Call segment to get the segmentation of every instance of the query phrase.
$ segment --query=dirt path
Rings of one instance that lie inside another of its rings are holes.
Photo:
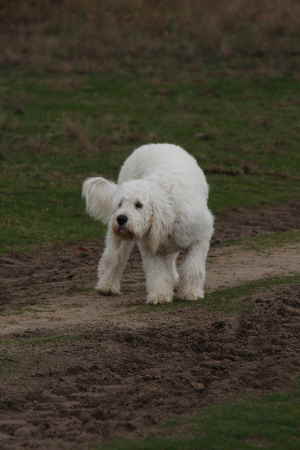
[[[51,289],[35,304],[30,304],[16,311],[10,310],[8,316],[4,314],[0,316],[0,336],[12,334],[19,334],[44,330],[55,330],[59,333],[77,326],[95,326],[110,322],[114,324],[118,323],[139,322],[139,313],[133,320],[134,312],[134,306],[142,305],[145,299],[144,280],[139,259],[137,255],[133,260],[124,282],[122,298],[114,297],[109,298],[99,295],[91,289],[87,289],[84,293],[73,293],[59,295],[56,288]],[[240,285],[247,282],[270,277],[289,275],[300,271],[300,243],[258,252],[254,250],[246,250],[236,246],[212,249],[209,256],[207,286],[207,292],[212,292],[221,289]],[[27,296],[34,296],[33,292],[28,288]],[[91,267],[91,273],[95,276],[95,267]],[[89,285],[92,286],[92,282],[89,278]],[[22,294],[26,296],[26,288]]]
[[[262,251],[248,250],[244,250],[235,246],[216,249],[212,251],[209,259],[207,283],[207,287],[208,291],[213,291],[222,288],[237,286],[247,282],[279,276],[284,276],[296,273],[300,273],[300,243],[295,243]]]
[[[170,310],[153,307],[146,310],[143,304],[145,295],[142,270],[138,258],[132,259],[124,285],[124,295],[117,298],[99,297],[93,290],[84,288],[91,285],[94,275],[90,262],[81,265],[81,270],[55,274],[51,263],[45,280],[45,265],[40,275],[30,276],[28,281],[24,273],[19,286],[15,286],[16,297],[2,306],[0,350],[0,448],[4,450],[20,450],[26,448],[41,450],[85,450],[96,448],[96,444],[118,437],[143,437],[152,432],[161,432],[160,424],[175,415],[190,414],[204,406],[248,393],[260,394],[290,387],[300,372],[300,283],[274,287],[240,299],[248,307],[231,313],[212,311],[205,307],[195,308],[193,301]],[[210,255],[208,285],[209,291],[240,284],[252,280],[299,272],[299,244],[270,250],[267,254],[233,247],[213,249]],[[85,290],[78,294],[78,286]],[[91,259],[95,264],[96,254]]]

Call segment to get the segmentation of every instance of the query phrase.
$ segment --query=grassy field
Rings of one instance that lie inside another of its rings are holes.
[[[183,146],[195,156],[206,172],[211,186],[210,206],[215,213],[240,205],[260,206],[299,198],[300,188],[299,176],[300,160],[299,143],[300,83],[292,78],[262,78],[208,77],[204,79],[168,82],[134,75],[118,76],[113,74],[53,75],[11,70],[0,72],[0,95],[3,100],[0,113],[1,140],[0,145],[0,213],[2,225],[0,231],[1,251],[54,241],[94,238],[99,235],[99,225],[86,218],[80,196],[82,180],[98,173],[115,179],[121,163],[134,148],[147,142],[172,142]]]
[[[280,202],[299,197],[300,138],[299,103],[299,3],[295,0],[274,2],[270,0],[247,2],[243,0],[219,0],[212,5],[208,0],[194,1],[146,0],[118,0],[111,3],[92,0],[65,0],[54,5],[51,0],[42,0],[38,5],[20,0],[0,4],[2,51],[0,57],[0,131],[0,221],[0,251],[53,241],[84,239],[98,237],[99,225],[91,223],[85,216],[80,198],[81,184],[85,177],[98,173],[115,178],[121,163],[133,148],[148,142],[171,142],[181,145],[194,154],[207,173],[211,187],[211,208],[217,213],[227,208],[246,204],[250,206]]]

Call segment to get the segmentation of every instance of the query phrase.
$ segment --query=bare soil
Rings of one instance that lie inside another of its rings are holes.
[[[242,307],[239,312],[231,313],[212,311],[200,304],[179,302],[174,308],[145,307],[144,278],[138,254],[134,254],[125,276],[122,297],[101,297],[91,289],[95,281],[95,269],[102,243],[90,242],[50,247],[27,254],[12,253],[0,257],[0,448],[4,450],[31,449],[93,449],[95,444],[120,436],[143,436],[156,430],[157,425],[173,416],[191,413],[206,405],[250,393],[258,394],[292,387],[300,371],[300,286],[297,282],[258,291],[241,299]],[[299,204],[293,203],[279,207],[252,211],[247,210],[229,211],[218,218],[216,234],[209,257],[207,289],[212,292],[224,287],[237,286],[245,282],[270,277],[299,273],[300,243],[292,243],[265,251],[245,250],[238,246],[223,246],[227,241],[253,235],[300,228]]]

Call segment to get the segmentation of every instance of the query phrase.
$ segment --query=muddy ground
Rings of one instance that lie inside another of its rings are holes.
[[[81,449],[94,448],[94,444],[120,436],[143,436],[155,431],[158,424],[173,416],[190,413],[206,405],[250,393],[258,394],[292,387],[300,371],[300,285],[296,282],[263,290],[243,297],[237,313],[216,311],[199,304],[179,302],[175,308],[145,307],[144,279],[138,254],[133,255],[125,277],[122,296],[117,298],[101,297],[91,289],[95,280],[95,270],[101,244],[94,242],[49,247],[26,255],[13,253],[0,257],[0,448],[4,450],[31,449]],[[262,278],[299,273],[300,243],[293,243],[263,252],[224,245],[230,240],[277,231],[300,229],[300,204],[294,203],[278,207],[253,210],[232,210],[217,218],[217,228],[209,259],[207,288],[209,292]]]

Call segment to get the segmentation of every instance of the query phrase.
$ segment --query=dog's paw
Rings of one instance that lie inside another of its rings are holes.
[[[121,292],[119,288],[111,286],[112,285],[106,285],[98,283],[95,287],[95,290],[100,294],[107,296],[114,296],[121,295]]]
[[[202,290],[195,291],[181,290],[180,289],[176,291],[176,298],[183,300],[192,301],[196,301],[204,298],[204,291]]]
[[[146,304],[151,304],[155,305],[160,304],[164,304],[171,303],[173,299],[172,296],[173,295],[157,294],[148,294],[146,301]]]

